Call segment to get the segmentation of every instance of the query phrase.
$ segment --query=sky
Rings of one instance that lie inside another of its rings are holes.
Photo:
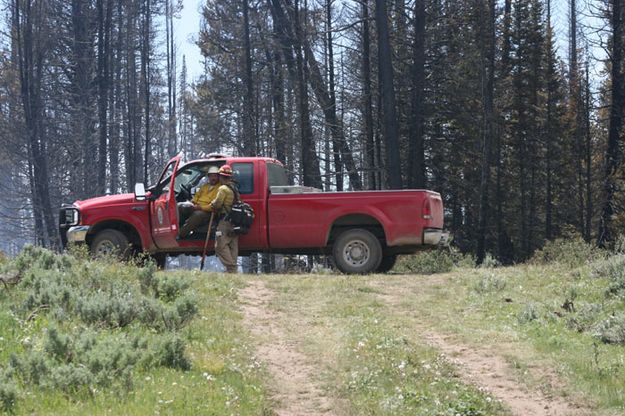
[[[183,0],[183,8],[180,18],[175,20],[174,25],[175,37],[178,49],[178,55],[177,59],[178,65],[182,66],[182,57],[186,55],[186,61],[188,72],[189,81],[194,80],[200,76],[203,70],[203,66],[201,54],[199,49],[195,42],[197,39],[200,27],[201,13],[200,14],[201,5],[207,0]]]

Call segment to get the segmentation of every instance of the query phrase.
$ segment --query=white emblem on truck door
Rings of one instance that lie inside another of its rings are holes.
[[[157,209],[157,217],[159,225],[162,225],[164,220],[164,216],[163,209],[160,205]]]

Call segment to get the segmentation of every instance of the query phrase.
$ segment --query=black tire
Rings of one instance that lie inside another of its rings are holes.
[[[90,245],[90,251],[94,257],[117,257],[125,260],[130,256],[131,250],[131,246],[127,237],[120,231],[112,229],[106,229],[97,233]]]
[[[379,240],[370,232],[364,229],[350,229],[340,234],[334,243],[332,252],[335,264],[340,271],[347,274],[366,274],[375,271],[379,266],[382,259],[382,249]]]
[[[397,260],[398,255],[386,255],[388,256],[383,256],[381,261],[380,264],[376,270],[376,272],[381,273],[386,273],[392,270]]]

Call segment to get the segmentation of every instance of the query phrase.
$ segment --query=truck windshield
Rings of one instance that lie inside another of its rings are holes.
[[[268,184],[269,187],[274,186],[286,186],[290,185],[288,178],[287,173],[284,167],[275,163],[268,162],[266,165],[267,166]]]
[[[208,169],[209,165],[193,165],[179,170],[176,174],[176,179],[174,187],[176,193],[179,193],[182,187],[188,190],[190,190],[199,183],[201,179],[205,176]]]

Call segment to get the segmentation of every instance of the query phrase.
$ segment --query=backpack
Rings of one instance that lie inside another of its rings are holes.
[[[239,193],[235,186],[230,186],[230,189],[233,190],[235,197],[230,212],[226,215],[225,219],[231,223],[234,233],[238,235],[243,235],[247,234],[254,220],[255,216],[253,208],[249,204],[242,201]]]

